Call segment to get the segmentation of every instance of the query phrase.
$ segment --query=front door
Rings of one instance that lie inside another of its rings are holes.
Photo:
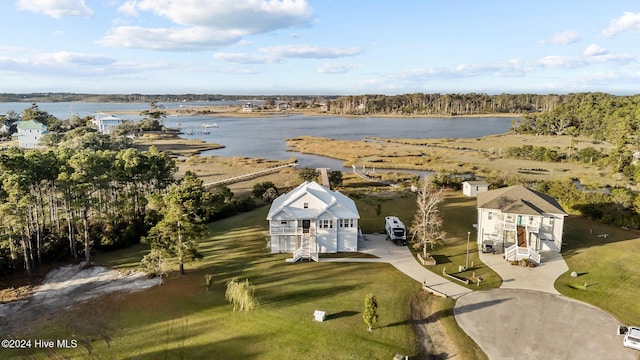
[[[518,247],[527,247],[526,236],[526,230],[524,226],[517,226],[517,241]]]
[[[302,220],[302,225],[303,233],[309,233],[310,226],[311,222],[311,220]]]

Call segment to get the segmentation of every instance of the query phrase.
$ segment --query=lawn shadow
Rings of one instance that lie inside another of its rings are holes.
[[[361,312],[355,311],[342,311],[335,313],[326,315],[325,320],[325,321],[337,319],[345,317],[350,317],[358,314]]]
[[[498,299],[476,303],[460,306],[462,307],[454,307],[453,312],[455,316],[459,315],[464,313],[473,311],[488,307],[502,303],[512,299],[510,298],[504,298],[502,299]]]

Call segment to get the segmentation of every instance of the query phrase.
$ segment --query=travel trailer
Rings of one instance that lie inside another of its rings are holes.
[[[406,230],[405,226],[399,218],[394,216],[387,216],[385,219],[385,228],[388,238],[396,243],[397,245],[404,246],[406,245]]]

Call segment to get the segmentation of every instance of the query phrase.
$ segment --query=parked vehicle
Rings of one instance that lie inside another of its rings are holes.
[[[394,241],[398,245],[402,246],[406,246],[406,230],[405,226],[399,218],[395,216],[386,216],[385,219],[385,228],[387,235],[388,239]]]
[[[625,347],[631,348],[636,350],[640,350],[640,328],[631,326],[632,327],[628,327],[628,329],[625,335],[623,343]]]

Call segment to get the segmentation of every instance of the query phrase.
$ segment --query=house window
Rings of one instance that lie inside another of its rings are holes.
[[[339,222],[339,227],[343,228],[347,228],[354,227],[354,219],[340,219]]]
[[[287,225],[287,220],[281,220],[281,225]]]
[[[333,221],[331,220],[320,220],[320,222],[319,227],[324,229],[333,228]]]
[[[308,209],[309,205],[306,201],[303,205],[304,208],[307,209]]]
[[[529,225],[533,225],[533,223],[534,219],[531,215],[528,220],[529,220]]]
[[[513,222],[514,220],[514,219],[513,215],[507,215],[506,217],[506,221],[509,222]]]
[[[555,219],[556,218],[552,217],[550,218],[549,219],[549,225],[553,226],[554,224]]]
[[[488,220],[492,220],[493,216],[493,212],[488,212]]]

